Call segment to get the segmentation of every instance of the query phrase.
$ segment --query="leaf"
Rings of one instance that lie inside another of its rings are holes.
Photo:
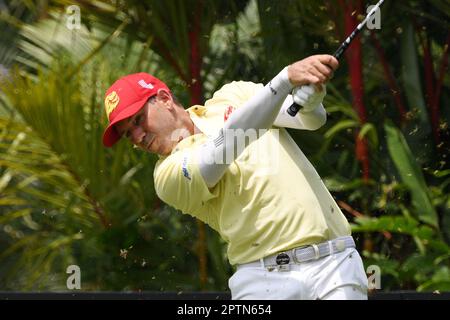
[[[411,21],[404,28],[401,45],[402,69],[402,73],[401,75],[403,84],[410,109],[417,109],[421,125],[421,130],[424,134],[430,132],[430,127],[428,119],[428,115],[422,90],[421,82],[421,78],[419,70],[418,57],[415,40],[414,39],[414,31]]]
[[[344,120],[340,121],[327,131],[324,136],[328,139],[332,139],[335,135],[341,131],[346,129],[358,127],[359,125],[360,124],[356,121],[352,120]]]
[[[31,209],[27,208],[29,209],[24,209],[16,211],[9,212],[4,214],[0,216],[0,225],[3,225],[9,222],[10,221],[17,219],[17,218],[29,215],[31,213]]]
[[[365,181],[361,179],[356,179],[348,180],[337,177],[335,178],[330,177],[328,178],[324,178],[323,180],[327,188],[331,191],[336,192],[340,192],[352,190],[356,190],[368,185],[370,184],[374,185],[372,181]]]
[[[423,283],[416,290],[420,292],[425,291],[437,290],[440,291],[450,291],[450,268],[447,266],[442,266],[442,267],[436,270],[432,276],[430,280]]]
[[[412,197],[412,203],[415,209],[414,211],[418,218],[427,223],[438,228],[437,214],[431,202],[430,197],[426,183],[420,168],[415,159],[401,131],[394,126],[391,122],[387,121],[384,126],[386,131],[387,145],[391,158],[395,165],[403,183],[405,184],[411,193]]]
[[[447,170],[436,170],[431,173],[434,175],[434,176],[439,178],[444,177],[450,175],[450,169],[445,169]]]
[[[371,123],[365,123],[362,127],[359,133],[359,138],[362,139],[364,138],[367,133],[369,136],[369,138],[372,143],[374,147],[374,148],[378,147],[378,138],[375,126]]]
[[[378,232],[387,231],[395,233],[406,234],[411,236],[420,238],[422,240],[431,241],[436,233],[428,226],[424,225],[419,225],[419,223],[416,219],[400,216],[383,216],[376,218],[369,217],[363,216],[365,217],[356,217],[355,220],[358,223],[352,225],[353,232]]]
[[[340,112],[345,115],[350,119],[355,120],[353,121],[358,121],[359,117],[356,112],[351,106],[352,105],[335,103],[331,104],[331,102],[329,107],[328,104],[325,104],[326,111],[331,114],[333,113]]]

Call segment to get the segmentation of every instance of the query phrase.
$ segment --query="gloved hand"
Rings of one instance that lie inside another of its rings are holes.
[[[294,102],[301,106],[300,112],[308,112],[312,111],[316,108],[322,103],[324,98],[326,94],[326,87],[324,84],[318,85],[313,85],[304,85],[300,87],[295,87],[292,92]]]

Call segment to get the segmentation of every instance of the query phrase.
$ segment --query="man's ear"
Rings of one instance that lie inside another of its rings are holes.
[[[159,89],[157,95],[157,99],[164,103],[170,109],[174,108],[173,107],[173,104],[174,102],[170,93],[167,91],[163,89]]]

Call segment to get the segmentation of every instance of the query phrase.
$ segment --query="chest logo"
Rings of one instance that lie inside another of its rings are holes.
[[[224,122],[227,121],[227,120],[231,114],[235,109],[233,106],[228,106],[225,111],[224,114]]]

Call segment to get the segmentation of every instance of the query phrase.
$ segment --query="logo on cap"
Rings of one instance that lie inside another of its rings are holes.
[[[144,88],[151,89],[152,89],[155,87],[150,83],[147,84],[142,78],[138,83],[140,85]]]
[[[105,109],[108,117],[109,117],[111,113],[112,113],[119,103],[120,99],[118,95],[115,91],[112,91],[105,99]]]

